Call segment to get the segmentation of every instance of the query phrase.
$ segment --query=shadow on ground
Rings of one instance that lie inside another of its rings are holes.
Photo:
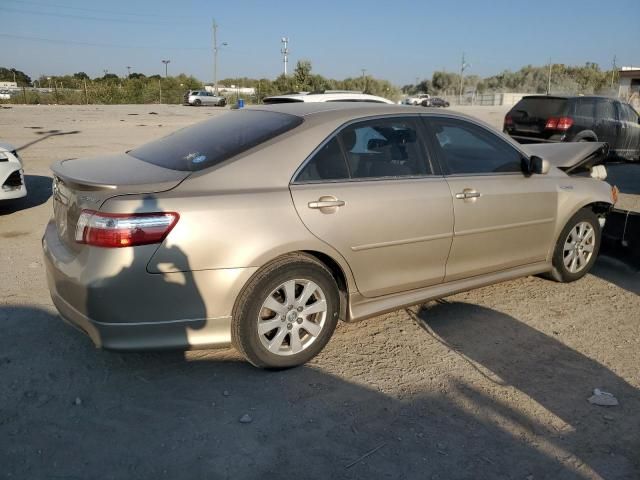
[[[0,216],[35,207],[45,203],[52,196],[52,178],[48,176],[34,175],[24,175],[25,182],[27,189],[27,196],[19,199],[0,202]]]
[[[630,262],[624,262],[628,259],[623,256],[616,256],[600,255],[590,273],[617,286],[635,294],[640,296],[640,269]],[[612,254],[614,252],[607,252]]]
[[[485,412],[495,412],[500,417],[540,436],[577,457],[586,467],[605,478],[631,478],[639,472],[640,463],[637,454],[640,449],[640,438],[637,433],[637,425],[627,424],[624,419],[632,419],[637,423],[637,412],[640,405],[636,389],[603,365],[570,348],[563,343],[503,313],[479,305],[441,300],[425,306],[415,319],[427,333],[459,354],[482,375],[497,385],[514,387],[566,424],[566,434],[560,435],[536,421],[504,407],[472,388],[461,388],[462,395],[473,405]],[[615,394],[622,404],[614,411],[608,412],[601,407],[595,407],[586,401],[595,386]],[[599,438],[602,427],[617,430],[615,444]],[[559,478],[558,474],[547,472],[543,478]],[[616,421],[616,425],[608,425],[607,421]],[[604,414],[610,414],[611,420],[604,418]]]
[[[552,431],[521,411],[515,411],[481,388],[457,381],[447,391],[426,391],[408,400],[400,400],[324,372],[321,358],[315,365],[279,372],[255,370],[230,350],[178,353],[118,354],[95,350],[85,336],[62,323],[56,315],[45,309],[17,306],[0,308],[0,322],[4,332],[0,337],[0,478],[323,478],[523,478],[588,478],[593,470],[606,478],[636,478],[638,471],[630,456],[638,451],[637,428],[622,421],[638,407],[636,390],[603,366],[514,319],[493,310],[465,304],[443,304],[423,310],[416,318],[428,334],[451,346],[468,361],[528,395],[572,427],[569,432]],[[595,384],[616,392],[621,401],[616,428],[620,428],[619,441],[613,446],[591,436],[590,423],[602,421],[602,411],[586,403],[585,395]],[[532,368],[547,372],[547,380],[541,385],[531,384],[528,375]],[[518,429],[530,430],[535,442],[518,434]],[[238,422],[245,413],[252,417],[251,424]],[[495,421],[496,414],[507,420]]]

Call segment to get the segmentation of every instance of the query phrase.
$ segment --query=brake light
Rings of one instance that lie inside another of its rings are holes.
[[[504,128],[511,127],[512,127],[514,123],[513,119],[511,115],[507,114],[505,117],[504,122]]]
[[[78,243],[107,248],[119,248],[158,243],[162,242],[177,223],[179,216],[176,212],[166,212],[131,214],[117,214],[105,213],[88,210],[83,210],[78,220],[75,232],[75,239]]]
[[[560,117],[558,120],[557,125],[557,129],[560,130],[565,131],[569,129],[573,124],[573,119],[570,117]]]
[[[545,129],[552,130],[558,130],[565,131],[569,129],[573,124],[573,119],[570,117],[550,117],[547,121],[546,126],[545,124]]]

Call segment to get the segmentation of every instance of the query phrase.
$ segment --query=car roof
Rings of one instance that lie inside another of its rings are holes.
[[[575,99],[584,98],[601,99],[618,100],[611,97],[599,95],[547,95],[541,94],[539,95],[528,95],[521,98],[525,99],[538,98],[562,99],[570,100]]]
[[[248,109],[284,113],[301,117],[307,120],[330,121],[334,120],[347,121],[366,117],[383,115],[422,114],[433,114],[433,115],[454,117],[480,123],[487,124],[474,117],[450,110],[443,112],[439,109],[426,107],[395,104],[385,104],[361,102],[323,102],[313,103],[298,102],[294,103],[285,103],[266,105],[255,105],[244,108]]]
[[[377,101],[381,103],[394,103],[386,98],[358,92],[340,91],[335,91],[328,91],[325,93],[297,93],[265,97],[264,101],[275,100],[293,100],[294,102],[301,103],[327,102],[360,100],[364,101],[368,100]]]

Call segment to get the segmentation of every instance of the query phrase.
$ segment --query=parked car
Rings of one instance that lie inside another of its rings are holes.
[[[118,350],[173,348],[207,348],[232,344],[255,366],[281,368],[302,364],[319,353],[332,336],[338,320],[355,321],[466,290],[527,275],[547,273],[563,283],[579,279],[591,269],[599,250],[601,227],[614,200],[611,186],[587,173],[607,151],[605,143],[523,146],[472,117],[403,106],[339,103],[314,104],[298,103],[252,107],[228,112],[124,153],[89,159],[63,160],[54,164],[54,218],[48,223],[42,242],[51,297],[63,318],[86,332],[97,346]]]
[[[320,92],[304,92],[265,97],[262,104],[268,105],[285,103],[328,102],[354,102],[377,103],[393,104],[393,102],[385,98],[356,91],[327,90]]]
[[[441,98],[437,97],[431,97],[431,98],[423,100],[420,104],[424,107],[445,107],[445,108],[450,106],[449,102]]]
[[[196,106],[207,105],[219,106],[222,107],[226,105],[227,101],[225,97],[220,95],[214,95],[213,93],[203,90],[197,90],[193,91],[191,90],[184,94],[184,98],[183,105],[192,105]]]
[[[27,191],[24,179],[22,162],[16,150],[12,145],[5,143],[0,143],[0,201],[21,198],[27,195]]]
[[[416,94],[418,95],[411,96],[405,99],[403,103],[406,105],[421,105],[423,101],[430,99],[432,97],[428,94]]]
[[[544,142],[608,142],[611,155],[637,161],[640,157],[640,125],[638,113],[628,104],[612,98],[593,96],[525,96],[505,116],[504,131],[521,143]]]

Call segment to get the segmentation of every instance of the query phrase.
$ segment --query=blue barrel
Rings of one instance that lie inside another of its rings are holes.
[[[238,108],[244,108],[244,99],[238,99]]]

